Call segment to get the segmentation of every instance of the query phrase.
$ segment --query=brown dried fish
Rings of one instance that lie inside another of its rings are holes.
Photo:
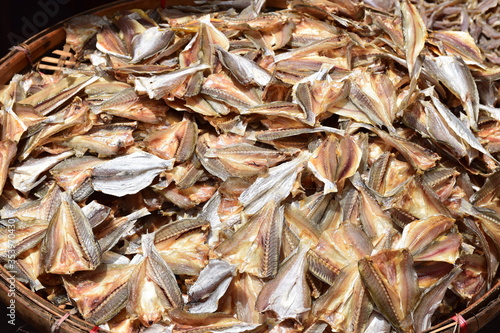
[[[58,274],[72,274],[77,271],[92,270],[96,268],[100,263],[100,251],[98,243],[95,241],[89,221],[79,206],[73,201],[68,193],[63,192],[61,195],[61,204],[48,225],[46,234],[42,243],[42,251],[45,270],[49,273]]]
[[[128,285],[128,293],[127,312],[133,316],[137,316],[141,322],[146,326],[150,326],[160,320],[166,315],[168,309],[182,307],[183,301],[174,274],[154,246],[154,234],[150,234],[142,236],[142,246],[144,258],[142,262],[135,268],[131,275]]]

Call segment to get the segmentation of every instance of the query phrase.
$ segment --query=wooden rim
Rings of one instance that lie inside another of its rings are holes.
[[[74,17],[87,14],[92,14],[102,16],[113,14],[119,10],[139,8],[145,9],[161,7],[164,2],[167,6],[176,5],[194,5],[194,0],[120,0],[89,10],[66,19],[53,26],[46,29],[31,37],[0,59],[0,84],[7,84],[14,75],[28,68],[42,57],[53,50],[64,42],[66,35],[64,28],[64,24]],[[23,284],[16,280],[15,285],[16,314],[25,319],[33,326],[43,332],[50,332],[53,325],[68,313],[60,309],[27,288]],[[472,333],[477,332],[500,313],[500,280],[492,289],[477,301],[458,314],[467,320],[467,332]],[[93,330],[95,326],[74,315],[70,315],[66,320],[60,322],[59,331],[64,333],[89,332]],[[12,297],[10,288],[12,276],[4,267],[0,265],[0,301],[8,305]],[[424,332],[428,333],[449,333],[456,332],[457,322],[452,317]],[[268,0],[267,5],[279,8],[286,8],[286,0]],[[100,328],[98,332],[110,332]]]
[[[95,326],[83,320],[77,316],[71,315],[64,320],[60,320],[69,313],[60,309],[40,296],[30,290],[22,283],[17,280],[13,281],[13,276],[2,266],[0,266],[0,300],[8,306],[14,299],[15,313],[16,320],[20,317],[26,321],[32,326],[42,332],[51,332],[52,327],[58,322],[59,328],[56,332],[64,333],[89,332],[93,330]],[[99,332],[110,332],[99,328]]]
[[[457,332],[458,320],[454,318],[461,317],[465,319],[468,333],[473,333],[477,332],[497,316],[500,312],[500,282],[499,280],[488,292],[475,302],[459,313],[453,318],[450,318],[434,326],[423,333],[450,333]]]
[[[92,9],[63,20],[55,25],[44,30],[31,37],[10,51],[0,61],[0,84],[7,84],[15,74],[21,72],[32,65],[30,62],[35,62],[43,56],[53,50],[64,42],[66,35],[64,28],[65,23],[74,17],[87,14],[91,14],[103,16],[112,14],[118,10],[140,8],[152,8],[161,7],[162,0],[121,0]],[[193,0],[166,0],[167,5],[192,4]]]

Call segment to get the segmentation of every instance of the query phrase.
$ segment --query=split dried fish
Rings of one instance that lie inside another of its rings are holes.
[[[142,151],[138,151],[129,155],[118,157],[109,161],[94,167],[92,170],[92,185],[95,190],[108,194],[118,196],[123,196],[129,194],[134,194],[151,184],[153,180],[159,173],[172,167],[173,163],[171,160],[165,160],[148,153]]]
[[[328,333],[423,332],[479,299],[498,282],[500,261],[500,42],[496,27],[500,12],[494,2],[420,1],[293,0],[283,9],[272,8],[282,2],[250,1],[214,1],[149,10],[123,10],[107,18],[90,15],[72,19],[65,24],[66,42],[76,60],[75,66],[52,75],[35,70],[16,75],[0,91],[0,263],[17,270],[18,279],[62,309],[76,311],[84,320],[113,332],[291,332]],[[9,242],[14,230],[17,242]]]

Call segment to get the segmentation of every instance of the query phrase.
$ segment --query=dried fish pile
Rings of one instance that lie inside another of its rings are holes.
[[[2,222],[0,256],[5,266],[38,293],[65,310],[75,307],[85,320],[115,332],[422,332],[478,299],[497,282],[500,256],[500,119],[498,45],[494,21],[499,11],[487,1],[465,5],[455,1],[425,3],[370,1],[365,2],[294,0],[283,10],[262,10],[262,0],[239,11],[217,2],[193,7],[122,11],[107,19],[89,15],[71,20],[66,27],[67,41],[80,64],[53,76],[35,71],[17,75],[0,92],[1,109],[0,180]],[[9,242],[9,227],[15,222],[16,243]]]

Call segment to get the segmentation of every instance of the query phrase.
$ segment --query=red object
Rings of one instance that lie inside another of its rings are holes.
[[[468,325],[466,320],[464,319],[462,315],[458,314],[457,315],[452,318],[452,319],[456,321],[460,328],[459,331],[461,333],[467,333],[467,325]]]
[[[59,320],[55,322],[51,328],[51,331],[55,332],[58,331],[58,330],[63,322],[69,317],[71,313],[69,312],[66,313],[66,314],[62,316]]]
[[[91,333],[95,333],[99,332],[99,328],[100,329],[98,326],[94,326],[91,331],[88,332]]]
[[[161,7],[164,8],[166,7],[166,0],[161,0]]]

